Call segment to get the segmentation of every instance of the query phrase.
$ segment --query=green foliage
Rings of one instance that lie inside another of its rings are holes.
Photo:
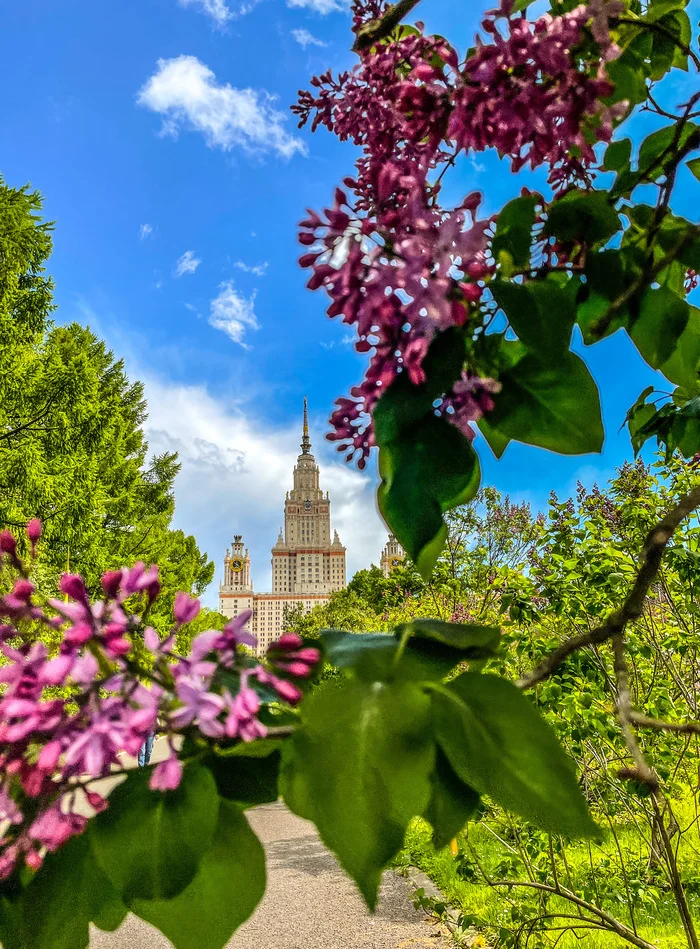
[[[42,519],[41,566],[36,580],[47,592],[54,589],[59,575],[66,570],[81,571],[92,591],[99,589],[99,579],[104,570],[133,565],[138,559],[159,564],[163,591],[150,621],[164,634],[172,624],[172,600],[179,589],[201,594],[213,577],[214,565],[198,548],[194,538],[169,528],[174,510],[173,483],[180,467],[172,452],[149,458],[143,427],[147,412],[141,383],[129,381],[123,364],[90,329],[73,323],[56,327],[50,320],[53,311],[52,284],[43,271],[51,250],[51,226],[40,221],[41,199],[37,193],[9,188],[0,180],[0,451],[0,527],[19,531],[33,516]]]
[[[93,922],[100,928],[107,930],[117,929],[128,912],[110,882],[91,856],[89,834],[75,838],[60,850],[47,856],[43,871],[34,878],[23,893],[21,903],[21,945],[26,949],[81,949],[88,945],[89,923]]]
[[[416,684],[404,682],[374,682],[351,678],[339,684],[330,683],[313,693],[303,705],[302,724],[291,740],[282,776],[282,789],[285,802],[298,815],[315,822],[322,839],[357,883],[370,909],[375,907],[382,869],[400,849],[409,820],[426,809],[430,794],[430,776],[434,763],[434,747],[431,734],[429,696]]]
[[[203,856],[211,845],[217,821],[219,803],[215,783],[210,771],[194,763],[186,765],[180,786],[173,792],[152,792],[148,785],[150,774],[146,769],[137,770],[112,792],[110,807],[95,819],[92,829],[92,847],[100,866],[127,905],[131,906],[136,899],[149,900],[169,899],[181,892],[194,878]]]
[[[526,353],[509,369],[503,373],[500,380],[503,389],[495,399],[495,406],[481,430],[493,431],[505,441],[499,445],[488,438],[497,456],[501,456],[508,440],[515,440],[567,454],[601,451],[604,435],[598,389],[583,360],[569,351],[554,364],[540,361],[536,356]]]
[[[135,899],[131,907],[140,917],[153,924],[164,933],[176,949],[222,949],[235,931],[252,913],[264,893],[266,882],[265,855],[259,840],[251,830],[241,810],[230,801],[222,800],[219,805],[218,818],[211,847],[203,856],[195,876],[182,891],[170,900],[153,900]]]
[[[530,262],[530,252],[532,240],[532,232],[535,221],[535,211],[538,201],[535,196],[527,195],[513,200],[507,203],[499,213],[492,245],[492,253],[495,259],[508,269],[515,268],[526,268]]]
[[[436,764],[431,776],[431,796],[424,815],[433,828],[433,842],[437,848],[445,847],[462,829],[468,821],[477,814],[480,802],[478,793],[458,777],[442,749],[438,746],[436,753]]]
[[[452,767],[462,780],[481,794],[488,794],[496,803],[524,817],[548,832],[573,836],[594,836],[599,833],[591,818],[575,777],[572,763],[561,748],[555,736],[530,703],[514,685],[499,677],[468,672],[433,694],[437,738]]]

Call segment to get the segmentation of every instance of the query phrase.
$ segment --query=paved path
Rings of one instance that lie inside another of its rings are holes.
[[[367,912],[354,886],[319,840],[313,825],[291,814],[282,803],[260,807],[248,813],[251,825],[264,844],[267,853],[268,885],[265,897],[252,917],[234,936],[228,945],[229,949],[426,949],[447,949],[451,942],[430,924],[422,912],[415,910],[410,900],[410,884],[392,872],[385,875],[378,910],[373,916]],[[130,915],[116,933],[105,933],[94,930],[89,949],[169,949],[171,943],[149,925]]]

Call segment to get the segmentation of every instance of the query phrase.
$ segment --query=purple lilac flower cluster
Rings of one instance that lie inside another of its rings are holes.
[[[424,381],[423,361],[436,332],[469,323],[496,265],[489,253],[491,219],[478,217],[480,194],[466,194],[454,208],[438,204],[443,175],[460,154],[493,148],[510,159],[513,168],[548,166],[553,188],[589,180],[588,169],[595,160],[593,143],[610,140],[615,121],[626,113],[627,103],[607,107],[601,100],[614,90],[604,68],[620,51],[610,39],[608,21],[625,7],[619,0],[594,0],[560,16],[545,15],[533,22],[512,12],[513,0],[506,0],[483,21],[484,39],[463,61],[443,37],[424,35],[421,24],[360,53],[359,65],[335,78],[329,71],[312,80],[313,91],[301,91],[295,110],[302,125],[309,121],[362,148],[354,176],[344,179],[345,190],[336,188],[334,203],[320,215],[312,210],[300,224],[299,242],[308,249],[299,260],[302,267],[313,270],[307,287],[326,290],[331,300],[327,313],[357,328],[356,350],[372,354],[364,381],[336,402],[329,437],[362,468],[374,443],[371,411],[398,373],[406,372],[415,385]],[[436,410],[472,438],[470,423],[492,408],[493,380],[466,373]],[[354,0],[355,29],[385,13],[385,4]]]
[[[200,602],[182,591],[174,597],[174,626],[164,641],[144,620],[160,591],[158,569],[140,564],[103,574],[101,596],[91,600],[81,575],[64,574],[59,585],[65,599],[39,600],[26,563],[19,557],[16,538],[9,531],[0,532],[0,565],[15,578],[11,591],[0,598],[0,877],[6,878],[22,860],[36,870],[46,855],[86,828],[84,801],[96,813],[108,806],[108,800],[91,788],[93,782],[110,774],[124,753],[135,757],[146,737],[158,727],[165,737],[168,756],[154,767],[149,781],[152,790],[173,790],[180,782],[183,767],[176,750],[176,737],[186,735],[213,742],[237,740],[248,742],[265,736],[267,730],[259,719],[263,688],[291,706],[302,700],[300,681],[311,677],[321,654],[289,632],[272,646],[263,664],[240,646],[255,646],[256,640],[245,628],[251,614],[246,610],[220,630],[206,631],[195,637],[188,656],[175,654],[176,632],[199,615]],[[35,519],[26,528],[33,558],[42,527]],[[142,608],[141,618],[133,612],[134,606]],[[143,645],[149,660],[143,661]],[[140,653],[134,646],[141,639]]]

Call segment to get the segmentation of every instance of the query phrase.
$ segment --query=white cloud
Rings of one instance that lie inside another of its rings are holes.
[[[293,37],[304,49],[311,45],[322,47],[326,47],[328,44],[312,35],[308,30],[302,28],[300,29],[295,29],[291,31]]]
[[[301,434],[301,422],[282,428],[273,428],[263,419],[213,397],[203,386],[176,384],[140,371],[136,374],[144,381],[149,414],[145,428],[151,452],[178,451],[182,467],[175,483],[176,511],[174,525],[195,536],[199,545],[217,564],[215,579],[204,599],[215,608],[225,549],[230,546],[234,533],[241,533],[250,553],[255,589],[262,593],[271,589],[270,551],[283,520],[284,495],[292,485],[292,474]],[[317,428],[314,439],[314,449],[321,468],[321,488],[330,490],[332,525],[347,548],[348,580],[357,570],[378,562],[387,532],[376,511],[373,478],[339,461],[336,453],[326,447]]]
[[[188,250],[181,255],[176,264],[175,277],[179,278],[186,274],[194,273],[201,262],[201,260],[195,257],[194,251]]]
[[[247,273],[260,277],[265,275],[269,265],[268,261],[263,261],[262,263],[255,265],[249,265],[242,261],[238,260],[234,264],[235,267]]]
[[[288,159],[297,152],[305,154],[305,144],[286,130],[286,116],[272,106],[276,99],[264,90],[238,89],[227,83],[218,82],[213,71],[195,57],[183,55],[175,58],[159,60],[157,70],[142,87],[137,96],[137,103],[163,116],[162,134],[176,136],[183,127],[202,132],[207,145],[228,151],[236,147],[251,155],[271,151]]]
[[[226,4],[224,0],[179,0],[179,4],[183,7],[196,7],[211,18],[217,26],[224,26],[228,20],[232,18],[233,14]]]
[[[141,240],[145,240],[153,233],[153,229],[151,225],[146,223],[140,225],[139,234]]]
[[[354,344],[356,340],[355,334],[347,333],[339,338],[320,342],[321,347],[327,350],[342,347],[348,347]]]
[[[287,6],[293,8],[302,8],[309,9],[319,14],[324,15],[334,12],[341,12],[345,9],[342,3],[337,0],[287,0]]]
[[[255,294],[248,298],[239,293],[234,286],[233,281],[229,280],[220,285],[217,297],[211,301],[209,321],[211,326],[224,332],[235,342],[247,349],[244,337],[247,329],[255,329],[259,328],[254,308]]]

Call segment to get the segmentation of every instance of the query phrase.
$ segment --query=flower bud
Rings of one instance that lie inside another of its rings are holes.
[[[16,540],[13,534],[9,530],[0,531],[0,552],[14,558],[16,555]]]
[[[75,574],[63,574],[60,580],[59,587],[62,593],[79,602],[87,602],[87,594],[82,576]]]

